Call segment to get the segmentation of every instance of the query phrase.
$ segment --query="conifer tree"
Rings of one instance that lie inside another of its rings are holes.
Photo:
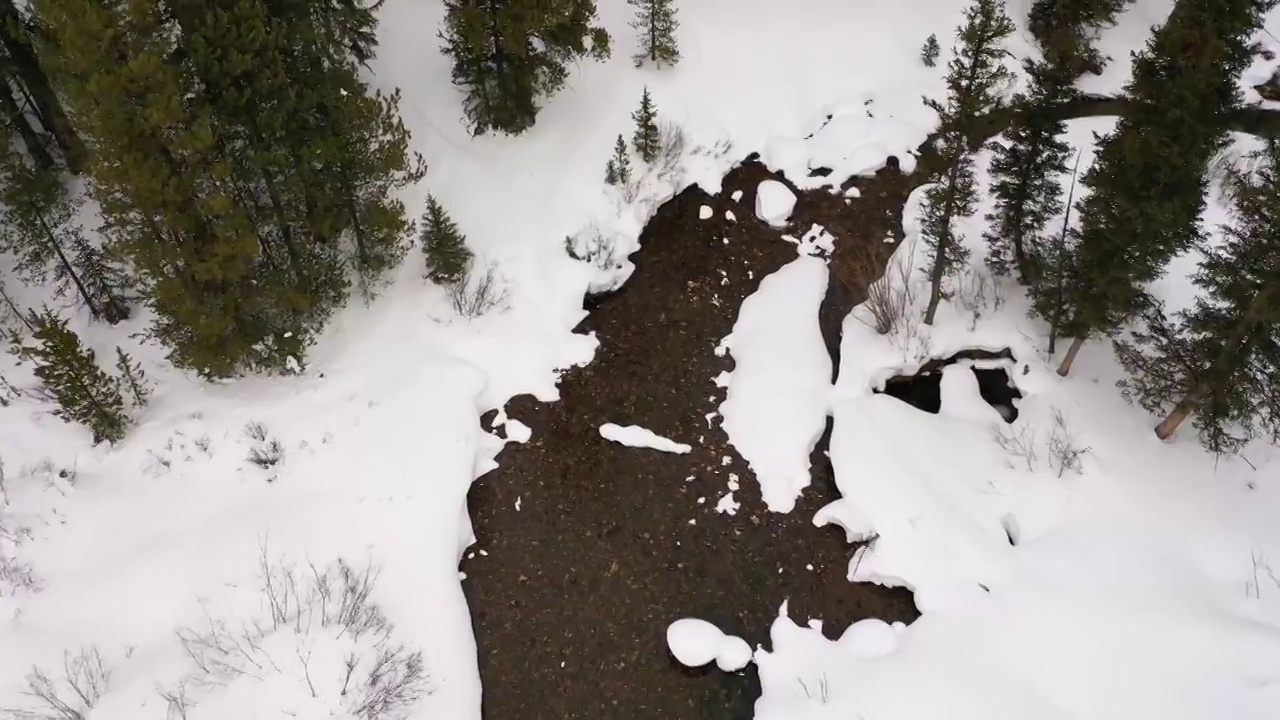
[[[445,285],[458,283],[464,278],[473,256],[465,241],[465,237],[434,196],[428,195],[426,207],[421,220],[420,238],[421,248],[425,257],[428,280]]]
[[[636,17],[630,25],[640,32],[640,49],[633,58],[637,67],[641,67],[646,61],[656,64],[676,65],[680,58],[675,32],[679,26],[676,14],[675,0],[627,0],[628,4],[635,8]]]
[[[117,345],[116,349],[117,357],[116,368],[118,372],[118,380],[122,389],[128,391],[134,408],[144,408],[148,402],[151,391],[141,366]]]
[[[52,57],[76,115],[94,141],[91,191],[102,207],[114,247],[140,272],[142,294],[157,313],[151,333],[170,348],[170,361],[209,376],[225,376],[248,370],[279,371],[299,359],[329,314],[345,299],[352,270],[366,292],[406,252],[412,225],[394,191],[421,176],[421,160],[408,154],[408,135],[396,112],[398,95],[381,96],[365,87],[342,8],[370,8],[362,2],[289,0],[174,0],[164,3],[102,3],[97,0],[35,0],[40,19],[60,51]]]
[[[1070,298],[1069,289],[1075,285],[1075,274],[1078,270],[1078,246],[1076,235],[1072,232],[1071,221],[1077,187],[1080,156],[1077,151],[1066,201],[1063,207],[1063,220],[1056,234],[1039,247],[1033,264],[1036,274],[1036,282],[1029,285],[1027,291],[1032,304],[1032,312],[1045,320],[1049,324],[1048,352],[1051,357],[1056,353],[1057,342],[1066,316],[1070,311]]]
[[[464,112],[473,133],[479,136],[492,130],[509,134],[520,134],[534,125],[540,101],[556,93],[566,83],[568,63],[587,55],[599,60],[609,56],[609,39],[604,29],[592,25],[596,16],[595,0],[445,0],[447,22],[440,34],[445,43],[443,51],[452,61],[452,83],[465,89]]]
[[[32,328],[32,346],[20,342],[15,345],[15,353],[35,365],[35,374],[57,405],[56,415],[68,421],[83,424],[93,432],[94,443],[105,441],[114,443],[123,437],[129,424],[119,382],[99,367],[92,349],[85,347],[64,320],[46,308],[42,313],[31,312],[27,318]]]
[[[3,49],[4,63],[10,71],[11,83],[20,89],[24,100],[30,98],[30,106],[34,109],[45,132],[50,133],[60,150],[67,167],[73,174],[79,174],[84,166],[86,151],[83,141],[71,123],[45,68],[38,57],[33,24],[19,9],[13,0],[0,0],[0,45]]]
[[[363,65],[373,58],[377,45],[377,22],[376,13],[385,4],[385,0],[313,0],[312,10],[319,23],[333,33],[333,39],[351,55],[357,62]]]
[[[932,68],[936,66],[938,58],[940,54],[940,46],[936,34],[931,33],[926,40],[921,50],[921,61],[927,67]]]
[[[921,234],[929,249],[931,290],[924,322],[932,325],[942,294],[944,277],[967,258],[967,251],[953,226],[954,220],[973,213],[977,196],[973,162],[969,148],[971,130],[977,117],[988,112],[999,103],[1001,92],[1011,80],[1011,73],[1001,64],[1006,53],[1001,44],[1014,28],[1004,11],[1003,0],[976,0],[965,12],[965,23],[958,33],[958,48],[948,66],[948,97],[945,105],[931,99],[925,101],[940,116],[939,145],[940,168],[935,183],[926,191]]]
[[[1207,252],[1194,281],[1202,294],[1192,308],[1167,317],[1159,304],[1153,303],[1144,311],[1145,326],[1130,339],[1116,342],[1117,356],[1131,376],[1120,384],[1125,393],[1150,411],[1169,413],[1156,429],[1157,436],[1166,440],[1192,414],[1205,447],[1216,453],[1234,452],[1260,433],[1272,442],[1280,441],[1280,226],[1275,213],[1280,204],[1280,147],[1273,139],[1260,154],[1261,163],[1255,176],[1236,172],[1229,181],[1235,203],[1235,222],[1223,228],[1225,242]]]
[[[620,185],[625,187],[631,181],[631,169],[628,148],[623,136],[619,135],[616,141],[613,155],[606,167],[606,183],[612,185]]]
[[[120,295],[120,277],[111,272],[101,260],[86,249],[91,247],[75,217],[81,204],[72,198],[54,170],[40,170],[7,142],[0,141],[0,245],[0,249],[14,254],[18,258],[16,269],[28,284],[43,284],[51,271],[59,293],[72,292],[78,301],[89,309],[93,317],[115,323],[128,315]]]
[[[1015,98],[1015,103],[1025,108],[1020,120],[1006,132],[1006,142],[996,146],[990,168],[993,180],[991,189],[996,201],[994,209],[987,217],[990,227],[984,238],[989,245],[987,262],[996,275],[1004,275],[1014,268],[1022,285],[1033,286],[1040,282],[1046,251],[1046,224],[1062,211],[1062,188],[1058,177],[1064,172],[1070,147],[1061,137],[1066,131],[1065,122],[1051,115],[1047,110],[1071,97],[1073,93],[1071,79],[1048,65],[1028,62],[1024,65],[1031,81],[1028,93]]]
[[[636,125],[633,137],[633,145],[636,151],[646,163],[652,163],[658,156],[661,150],[661,143],[659,130],[656,121],[656,110],[653,104],[649,90],[645,86],[640,106],[631,116]]]
[[[0,111],[11,130],[15,132],[22,142],[23,149],[37,170],[49,173],[55,166],[55,161],[49,149],[49,143],[46,137],[20,105],[12,90],[14,81],[7,58],[0,53],[0,81],[5,83],[0,94]],[[10,140],[4,137],[6,143]]]
[[[1081,181],[1093,191],[1080,204],[1078,267],[1070,293],[1071,315],[1062,330],[1074,339],[1057,372],[1067,375],[1078,352],[1091,334],[1110,335],[1124,320],[1145,306],[1144,286],[1161,276],[1169,260],[1203,241],[1198,220],[1204,205],[1208,163],[1226,144],[1227,114],[1239,101],[1237,78],[1249,62],[1248,40],[1273,0],[1223,0],[1214,3],[1178,2],[1165,25],[1158,29],[1134,63],[1133,78],[1126,89],[1132,103],[1111,134],[1100,140],[1094,163]]]
[[[1040,44],[1046,63],[1072,79],[1086,72],[1101,73],[1107,59],[1093,46],[1098,32],[1115,24],[1117,15],[1134,0],[1035,0],[1029,14],[1029,29]]]

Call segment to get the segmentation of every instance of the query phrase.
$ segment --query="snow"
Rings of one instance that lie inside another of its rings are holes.
[[[731,442],[756,473],[766,505],[775,512],[790,512],[801,491],[809,484],[809,454],[825,428],[830,394],[831,363],[818,324],[818,311],[828,283],[828,269],[823,259],[803,254],[762,280],[758,289],[743,302],[730,338],[726,340],[736,367],[727,377],[727,395],[720,407],[723,427]]]
[[[704,205],[699,208],[699,219],[704,220],[710,219],[714,213],[713,209],[710,206]]]
[[[612,423],[608,423],[599,427],[599,433],[603,438],[631,447],[652,449],[664,452],[678,454],[688,454],[692,449],[690,445],[679,443],[658,435],[647,429],[634,425],[622,426]]]
[[[787,186],[777,180],[769,179],[759,183],[756,193],[755,212],[757,217],[772,226],[779,228],[786,227],[788,221],[797,201],[796,197]]]
[[[157,391],[128,438],[114,448],[90,446],[88,431],[62,422],[29,397],[0,408],[0,524],[21,531],[0,537],[0,608],[0,707],[24,705],[21,682],[33,664],[60,669],[65,652],[96,645],[112,671],[112,685],[92,718],[114,720],[165,713],[155,687],[173,687],[192,668],[174,632],[206,623],[205,606],[231,622],[261,611],[259,559],[325,565],[339,558],[380,568],[373,598],[394,624],[396,640],[421,651],[431,687],[412,716],[478,720],[481,688],[458,560],[475,539],[465,505],[469,484],[492,468],[502,443],[477,420],[521,393],[554,402],[561,372],[590,362],[600,346],[593,334],[579,334],[584,293],[615,289],[628,279],[644,223],[664,200],[693,184],[715,194],[726,169],[752,151],[802,190],[835,186],[848,175],[873,173],[892,154],[908,172],[936,117],[919,100],[945,91],[942,74],[918,63],[917,48],[930,31],[951,38],[965,0],[886,4],[860,0],[808,0],[800,13],[781,0],[704,0],[680,5],[682,64],[671,70],[634,69],[630,6],[600,2],[601,20],[614,36],[614,59],[573,65],[566,89],[545,103],[535,128],[521,137],[469,137],[435,36],[443,4],[387,0],[370,81],[381,90],[403,89],[402,116],[431,169],[425,181],[402,197],[413,215],[429,190],[451,211],[480,262],[493,265],[509,298],[501,310],[468,321],[455,315],[443,290],[424,282],[413,253],[390,286],[371,304],[351,302],[288,377],[205,384],[164,364],[162,349],[131,336],[146,329],[147,312],[114,329],[73,318],[73,327],[105,358],[120,344],[141,360]],[[1116,366],[1105,343],[1087,345],[1071,378],[1058,379],[1020,294],[1002,285],[1004,308],[959,293],[942,307],[937,325],[879,337],[857,311],[845,324],[837,388],[815,319],[828,276],[820,256],[829,236],[813,229],[796,243],[801,256],[761,282],[717,353],[733,352],[722,425],[760,480],[769,509],[789,510],[808,480],[808,456],[830,410],[835,419],[831,455],[841,496],[812,519],[844,528],[850,542],[877,538],[848,563],[854,580],[908,586],[925,615],[909,627],[864,619],[834,641],[779,616],[769,650],[755,653],[763,690],[757,720],[980,718],[1274,718],[1280,703],[1280,526],[1280,452],[1255,445],[1240,459],[1207,457],[1189,436],[1161,444],[1149,434],[1150,417],[1115,397]],[[351,647],[323,634],[311,637],[317,693],[303,692],[293,638],[271,637],[281,674],[209,688],[192,717],[327,716],[340,711],[330,660]],[[872,391],[887,378],[966,347],[1011,348],[1019,362],[1020,418],[1010,427],[975,397],[967,368],[946,369],[942,414],[929,415]],[[633,195],[603,186],[603,161],[647,85],[661,117],[684,128],[687,150],[673,173],[638,167]],[[1080,81],[1088,92],[1116,92],[1128,78],[1131,52],[1172,7],[1172,0],[1145,0],[1129,7],[1101,42],[1113,61],[1103,76]],[[671,650],[733,672],[752,658],[745,641],[682,622]],[[261,422],[284,447],[284,460],[268,472],[247,463],[249,422]],[[1080,472],[1055,468],[1046,446],[1065,426],[1086,454]],[[1185,259],[1152,290],[1173,302],[1189,301]],[[996,439],[1026,430],[1038,455],[1012,457]],[[968,278],[981,274],[981,209],[965,229],[975,252]],[[919,283],[920,253],[910,236],[894,258]],[[1108,130],[1109,120],[1072,122],[1071,137],[1087,152],[1091,132]],[[684,446],[635,427],[617,430],[642,447]],[[21,305],[60,304],[42,288],[8,288]],[[509,442],[528,442],[532,430],[504,414],[498,425]],[[30,372],[0,357],[7,381],[29,387]],[[13,569],[29,568],[34,586],[12,588]],[[1029,54],[1024,31],[1009,43],[1018,58]],[[1272,66],[1256,62],[1242,82],[1262,77]],[[1023,27],[1027,1],[1008,5]]]
[[[711,623],[697,618],[682,618],[671,623],[667,629],[667,642],[672,655],[684,666],[695,668],[704,666],[714,661],[721,670],[730,672],[742,669],[751,661],[752,653],[750,646],[739,637],[727,635]]]

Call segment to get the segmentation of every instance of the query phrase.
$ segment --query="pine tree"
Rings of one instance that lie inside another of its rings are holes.
[[[1093,45],[1099,31],[1114,25],[1118,14],[1134,0],[1035,0],[1029,14],[1029,29],[1040,44],[1046,63],[1052,68],[1073,79],[1087,72],[1100,74],[1107,60]]]
[[[1179,1],[1165,25],[1155,32],[1144,51],[1135,58],[1133,78],[1125,90],[1132,103],[1111,134],[1100,140],[1094,163],[1081,180],[1093,191],[1080,204],[1078,267],[1070,293],[1071,315],[1062,330],[1074,340],[1057,372],[1066,375],[1087,338],[1095,334],[1109,335],[1147,302],[1142,288],[1162,275],[1169,259],[1203,242],[1198,220],[1203,209],[1209,161],[1226,145],[1227,114],[1239,101],[1237,78],[1249,62],[1248,40],[1273,0],[1225,0],[1213,3]]]
[[[674,0],[627,0],[628,4],[635,8],[636,17],[630,25],[640,31],[640,51],[633,57],[636,67],[640,67],[647,61],[657,64],[676,65],[680,58],[675,32],[679,26]]]
[[[927,67],[932,68],[936,66],[938,58],[940,54],[940,46],[936,34],[931,33],[928,37],[921,50],[921,61]]]
[[[659,130],[656,123],[656,110],[653,104],[648,88],[645,87],[640,106],[631,116],[636,125],[633,137],[633,145],[636,151],[646,163],[652,163],[658,156],[661,151],[661,142]]]
[[[68,328],[65,321],[46,308],[42,313],[31,312],[27,318],[32,328],[33,345],[17,343],[14,353],[35,364],[35,375],[59,407],[54,414],[68,421],[83,424],[93,432],[94,443],[105,441],[114,443],[123,437],[129,424],[119,382],[99,367],[92,349],[84,347],[75,333]]]
[[[1047,110],[1072,97],[1073,90],[1070,79],[1046,65],[1028,62],[1024,65],[1031,80],[1028,95],[1015,97],[1015,103],[1025,108],[1020,118],[1006,133],[1006,142],[996,146],[990,169],[993,180],[991,189],[996,201],[994,209],[987,217],[990,227],[984,238],[989,245],[987,262],[996,275],[1004,275],[1014,268],[1022,285],[1033,286],[1040,282],[1047,241],[1045,231],[1047,222],[1063,211],[1062,188],[1058,177],[1065,172],[1070,146],[1061,138],[1066,130],[1065,122],[1051,115]]]
[[[615,143],[614,154],[607,164],[606,171],[606,183],[612,185],[620,185],[625,187],[631,181],[631,170],[628,147],[622,135],[619,135]]]
[[[439,284],[456,284],[464,278],[473,256],[466,244],[465,237],[434,196],[428,195],[426,207],[421,220],[420,241],[426,262],[428,279]]]
[[[376,13],[385,4],[385,0],[316,0],[312,6],[312,11],[322,26],[329,29],[335,42],[346,50],[359,64],[363,65],[373,58],[377,45],[377,22]]]
[[[1027,292],[1032,304],[1032,312],[1045,320],[1049,324],[1048,352],[1051,357],[1056,353],[1057,342],[1065,319],[1070,312],[1070,300],[1069,289],[1075,286],[1079,262],[1077,241],[1071,227],[1071,220],[1077,186],[1080,156],[1077,152],[1066,202],[1063,206],[1063,220],[1057,233],[1038,248],[1037,256],[1032,263],[1038,280],[1027,287]]]
[[[125,294],[130,282],[125,272],[121,270],[117,262],[102,249],[96,246],[81,232],[72,236],[70,243],[71,263],[78,273],[81,284],[95,300],[104,320],[113,325],[130,317],[130,311]]]
[[[373,94],[362,81],[359,61],[353,54],[353,28],[342,8],[365,8],[362,2],[289,0],[174,0],[164,3],[102,3],[97,0],[36,0],[39,18],[60,51],[52,58],[77,118],[95,142],[90,189],[102,207],[112,246],[140,272],[142,294],[157,313],[151,333],[170,349],[170,361],[208,376],[226,376],[247,370],[280,371],[299,359],[330,313],[345,300],[352,270],[366,293],[407,252],[412,226],[395,191],[422,176],[421,159],[408,153],[408,134],[397,115],[398,95]]]
[[[13,0],[0,0],[0,40],[6,64],[11,70],[12,85],[16,85],[35,111],[44,130],[51,134],[61,152],[68,169],[74,174],[79,174],[84,166],[86,151],[83,141],[71,123],[45,68],[38,56],[34,37],[35,25],[20,12]]]
[[[1229,181],[1235,203],[1235,222],[1223,228],[1224,243],[1208,251],[1194,280],[1202,294],[1193,307],[1168,318],[1157,303],[1145,308],[1145,327],[1116,345],[1118,357],[1130,374],[1120,387],[1149,411],[1169,413],[1155,430],[1162,440],[1172,435],[1188,416],[1195,415],[1201,441],[1214,453],[1234,452],[1260,433],[1273,442],[1280,441],[1280,226],[1274,212],[1280,205],[1280,146],[1273,139],[1260,154],[1261,163],[1256,175],[1234,172]]]
[[[1000,43],[1015,29],[1005,14],[1003,0],[976,0],[965,12],[965,24],[958,32],[959,46],[948,66],[948,96],[946,105],[930,99],[925,102],[940,115],[939,146],[940,170],[936,182],[926,191],[921,234],[930,251],[930,298],[924,322],[932,325],[942,294],[942,283],[947,274],[967,259],[967,250],[953,228],[954,219],[974,213],[977,195],[973,163],[969,148],[970,132],[977,117],[988,112],[1000,102],[999,94],[1010,82],[1011,74],[1002,63],[1005,53]]]
[[[561,90],[567,79],[567,64],[586,55],[600,60],[609,56],[609,39],[604,29],[592,25],[596,15],[595,0],[445,0],[446,22],[440,36],[446,42],[443,51],[452,61],[452,83],[465,89],[464,112],[474,135],[483,135],[491,130],[516,135],[534,126],[540,101]]]
[[[14,254],[18,260],[15,269],[28,284],[45,284],[51,271],[59,295],[72,291],[78,301],[89,309],[93,317],[115,323],[127,317],[128,312],[121,299],[119,277],[108,272],[84,249],[89,246],[82,228],[75,220],[80,207],[79,200],[71,197],[54,169],[40,170],[8,143],[0,143],[0,249]]]
[[[147,405],[151,391],[148,385],[145,374],[140,365],[118,346],[116,347],[117,359],[116,366],[118,373],[118,380],[123,390],[128,390],[134,407],[141,408]]]
[[[0,112],[7,121],[11,129],[15,131],[22,142],[23,148],[37,170],[49,173],[55,166],[55,161],[49,149],[49,142],[43,132],[34,124],[32,119],[23,109],[18,100],[14,97],[13,88],[14,79],[8,58],[0,53],[0,81],[4,82],[5,86],[0,93]]]

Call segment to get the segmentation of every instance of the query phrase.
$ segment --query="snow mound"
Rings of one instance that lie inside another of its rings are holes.
[[[599,432],[602,437],[608,440],[631,447],[652,449],[664,452],[679,454],[689,453],[692,449],[690,445],[679,443],[658,435],[645,428],[633,425],[623,427],[613,423],[608,423],[599,427]]]
[[[761,182],[757,188],[755,210],[757,217],[771,226],[777,228],[785,227],[795,206],[797,198],[786,185],[775,180],[769,179]]]
[[[697,618],[683,618],[670,624],[667,630],[667,642],[672,655],[683,665],[694,668],[704,666],[714,661],[721,670],[732,672],[744,668],[752,659],[751,647],[742,638],[725,634],[713,624]]]
[[[790,512],[799,494],[809,483],[809,454],[824,430],[830,399],[831,362],[818,325],[818,312],[827,288],[828,270],[822,258],[803,255],[762,280],[759,289],[743,302],[729,344],[736,367],[728,379],[727,397],[720,407],[725,433],[756,474],[767,506],[775,512]]]

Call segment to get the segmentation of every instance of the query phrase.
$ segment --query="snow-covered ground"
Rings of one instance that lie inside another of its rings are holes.
[[[682,63],[674,69],[634,69],[629,5],[602,1],[602,20],[615,37],[612,61],[581,64],[524,137],[468,137],[435,35],[444,7],[429,0],[387,0],[372,83],[405,91],[401,111],[431,172],[405,199],[415,210],[430,189],[457,220],[481,263],[492,264],[506,295],[492,313],[471,322],[455,317],[443,290],[423,282],[415,254],[377,300],[339,314],[296,377],[205,384],[165,367],[160,350],[128,337],[146,326],[145,315],[115,329],[76,324],[104,359],[120,344],[137,352],[158,390],[129,437],[116,448],[90,447],[86,430],[64,424],[28,398],[0,412],[0,707],[25,706],[24,678],[34,664],[61,674],[65,654],[96,647],[112,677],[90,720],[162,716],[167,708],[156,686],[174,690],[199,669],[176,633],[213,640],[256,621],[276,672],[242,672],[231,682],[188,689],[195,716],[319,716],[343,708],[337,655],[350,652],[318,621],[307,634],[271,617],[280,606],[262,580],[294,577],[300,595],[285,609],[288,621],[315,610],[315,591],[331,586],[307,575],[339,560],[379,570],[370,598],[392,624],[394,641],[423,653],[424,692],[412,717],[479,718],[480,686],[457,560],[473,539],[464,501],[470,482],[489,469],[502,442],[483,430],[477,417],[522,392],[553,401],[560,370],[591,361],[598,343],[572,330],[584,316],[582,294],[625,281],[642,226],[661,201],[691,182],[715,191],[726,168],[752,150],[795,182],[818,185],[875,168],[887,153],[909,156],[935,122],[919,97],[943,93],[943,70],[922,67],[917,50],[931,31],[944,41],[943,64],[964,0],[687,0],[680,5]],[[786,398],[799,418],[784,452],[790,482],[829,406],[836,420],[831,452],[843,498],[816,518],[876,541],[849,564],[853,578],[913,587],[924,617],[906,629],[865,620],[835,643],[780,617],[770,650],[755,652],[765,694],[757,708],[759,718],[1263,718],[1280,713],[1280,458],[1271,447],[1216,462],[1187,437],[1162,445],[1149,434],[1150,418],[1119,400],[1109,349],[1090,344],[1069,380],[1057,379],[1043,353],[1043,328],[1027,320],[1016,291],[979,300],[976,279],[931,332],[888,340],[853,318],[846,322],[839,382],[831,395],[828,369],[812,365],[822,381]],[[975,345],[1015,351],[1021,415],[1014,426],[975,411],[971,389],[951,380],[949,412],[931,417],[871,389],[931,356]],[[684,130],[684,151],[623,194],[602,185],[603,163],[647,85],[661,116]],[[1124,83],[1129,53],[1172,4],[1167,0],[1141,0],[1104,39],[1116,62],[1094,90],[1112,91]],[[816,308],[820,259],[802,256],[766,283],[797,300],[798,312],[762,325],[788,329]],[[1058,471],[1046,444],[1065,433],[1085,452],[1079,471]],[[816,337],[804,319],[803,338],[774,345],[814,364]],[[784,387],[787,368],[761,353],[760,388]],[[746,329],[734,333],[735,383],[750,379]],[[509,441],[530,440],[527,426],[501,416]],[[5,357],[0,372],[17,386],[31,381]],[[48,300],[39,291],[8,288],[24,306]],[[280,458],[264,469],[246,459],[254,449]],[[1036,457],[1009,454],[1024,431]],[[1009,9],[1022,28],[1028,0],[1014,0]],[[1079,142],[1106,123],[1074,124]],[[742,416],[775,411],[776,403],[759,402]],[[1024,31],[1009,46],[1019,56],[1029,45]],[[1160,286],[1174,296],[1187,287],[1173,278]],[[835,168],[829,178],[807,178],[819,166]]]

